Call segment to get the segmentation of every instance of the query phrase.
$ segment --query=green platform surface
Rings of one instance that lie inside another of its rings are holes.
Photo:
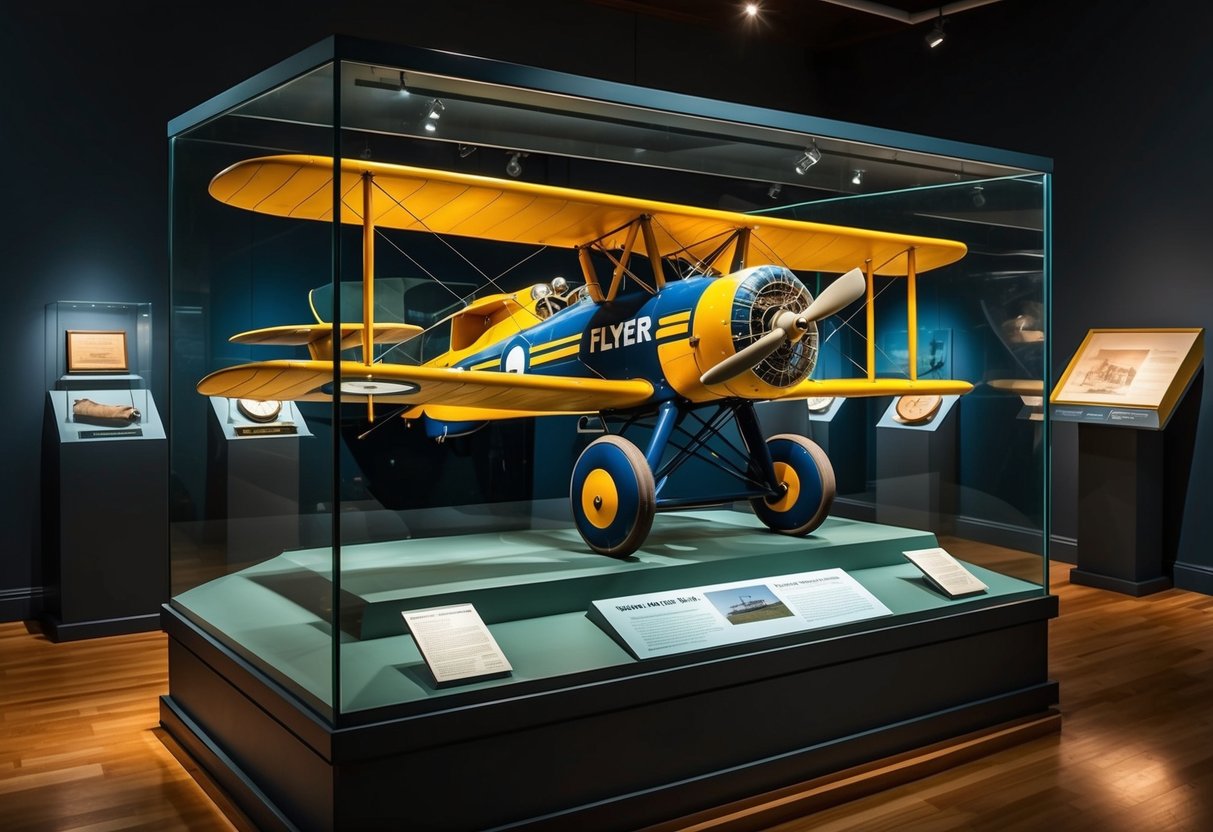
[[[893,611],[893,615],[817,632],[833,635],[1041,594],[1041,586],[969,564],[970,570],[990,588],[981,595],[951,601],[928,587],[902,551],[939,545],[931,533],[832,517],[810,537],[796,538],[769,533],[752,514],[721,510],[660,514],[644,548],[630,559],[616,560],[589,553],[574,529],[510,531],[343,546],[341,550],[341,711],[352,712],[636,663],[628,653],[586,617],[591,600],[842,567]],[[328,548],[293,551],[179,594],[174,601],[237,651],[326,710],[332,706],[332,556]],[[508,678],[436,689],[399,611],[447,604],[473,603],[515,669]]]

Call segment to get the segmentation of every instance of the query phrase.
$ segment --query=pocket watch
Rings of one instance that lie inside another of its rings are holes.
[[[895,408],[895,413],[900,420],[907,424],[919,424],[929,421],[939,409],[942,403],[942,396],[935,394],[925,395],[904,395],[898,398]]]
[[[244,417],[253,422],[264,423],[272,422],[278,419],[282,408],[282,402],[274,400],[263,401],[245,398],[237,399],[236,405],[238,410]]]

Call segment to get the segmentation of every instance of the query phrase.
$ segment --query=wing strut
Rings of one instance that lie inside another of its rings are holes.
[[[735,249],[731,266],[731,272],[739,271],[745,268],[748,260],[751,237],[751,229],[747,228],[738,228],[734,235],[736,242]]]
[[[876,377],[875,342],[874,284],[873,264],[871,259],[867,259],[864,264],[866,283],[866,366],[868,380],[873,381]]]
[[[363,196],[363,312],[362,353],[363,363],[368,367],[372,365],[374,358],[374,228],[373,205],[373,175],[368,171],[362,174]],[[374,422],[374,407],[373,396],[367,394],[367,417],[369,422]]]
[[[646,251],[654,275],[655,287],[650,292],[660,291],[665,285],[662,257],[652,225],[652,217],[646,213],[620,227],[576,248],[585,281],[592,299],[596,303],[614,301],[626,277],[630,276],[643,286],[643,282],[633,274],[629,268],[631,257],[635,251],[638,234],[642,235]],[[596,248],[610,260],[614,267],[608,289],[604,294],[590,255],[592,248]],[[600,244],[602,240],[626,229],[624,245],[618,258],[609,250]]]
[[[917,323],[916,292],[916,263],[915,248],[911,247],[907,252],[907,302],[908,330],[907,335],[908,347],[909,377],[912,382],[917,379],[918,358],[917,360],[918,347],[917,338],[918,334]]]
[[[665,287],[665,281],[661,255],[652,226],[652,218],[648,215],[643,215],[638,220],[642,229],[647,253],[649,257],[655,283],[655,288],[658,292]]]

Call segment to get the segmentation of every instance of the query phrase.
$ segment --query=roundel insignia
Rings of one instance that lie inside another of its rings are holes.
[[[507,344],[502,354],[501,363],[501,371],[509,373],[525,374],[529,368],[529,344],[521,338],[516,338]]]

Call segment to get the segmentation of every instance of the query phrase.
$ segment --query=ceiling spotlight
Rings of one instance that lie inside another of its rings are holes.
[[[942,44],[945,38],[944,26],[946,21],[942,14],[942,8],[941,8],[939,17],[934,24],[932,29],[925,37],[925,42],[929,48],[933,49]]]
[[[477,146],[460,143],[458,146],[458,154],[460,158],[467,158],[477,150]]]
[[[424,127],[427,132],[435,132],[437,129],[437,123],[446,107],[439,99],[435,98],[429,102],[424,119],[425,122]]]
[[[777,199],[781,193],[782,187],[781,183],[772,183],[769,187],[767,193],[768,197],[773,200]]]
[[[811,167],[821,161],[822,154],[813,139],[809,148],[806,148],[796,164],[794,170],[799,175],[804,175]]]
[[[864,169],[856,169],[852,171],[851,184],[858,186],[862,184],[864,173]]]
[[[744,11],[745,15],[751,18],[756,18],[761,10],[757,2],[747,2],[744,6]]]
[[[970,193],[970,197],[973,205],[978,208],[985,206],[986,202],[986,198],[984,194],[984,190],[982,186],[978,185],[973,187]]]
[[[520,157],[526,155],[519,152],[512,152],[505,168],[507,174],[515,179],[520,176],[522,172],[522,166],[520,162]]]

